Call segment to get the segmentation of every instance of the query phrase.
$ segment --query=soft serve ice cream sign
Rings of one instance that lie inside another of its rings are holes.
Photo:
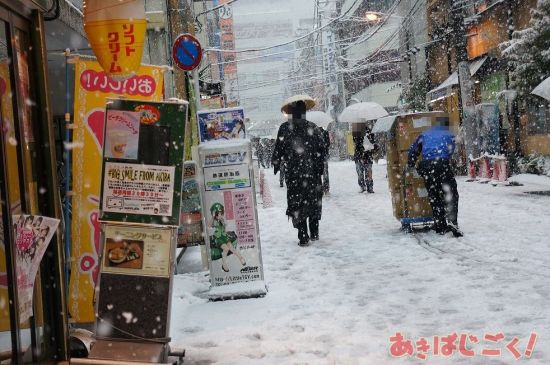
[[[113,110],[108,110],[107,115],[105,137],[106,144],[105,157],[109,158],[124,159],[129,159],[133,160],[137,159],[138,153],[139,137],[140,113],[127,111]]]

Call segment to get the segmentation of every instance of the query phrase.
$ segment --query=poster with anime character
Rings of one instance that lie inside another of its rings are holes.
[[[58,219],[41,216],[26,215],[22,214],[13,216],[13,232],[16,244],[16,270],[19,301],[20,317],[20,323],[23,323],[32,316],[32,304],[34,285],[35,279],[39,269],[41,261],[48,246],[56,230],[59,223]]]
[[[244,109],[239,107],[228,108],[209,110],[202,110],[197,113],[199,127],[200,143],[219,140],[243,139],[247,138],[245,126]]]

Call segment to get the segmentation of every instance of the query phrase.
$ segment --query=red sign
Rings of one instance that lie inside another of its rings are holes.
[[[180,34],[176,39],[173,45],[172,50],[172,56],[175,63],[181,70],[186,71],[191,71],[197,67],[200,63],[202,58],[202,48],[198,40],[193,36],[189,34]]]

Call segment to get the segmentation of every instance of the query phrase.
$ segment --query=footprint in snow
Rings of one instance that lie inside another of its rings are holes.
[[[192,345],[193,347],[202,348],[210,348],[217,347],[218,345],[211,341],[207,341],[209,342],[205,342],[197,343]]]

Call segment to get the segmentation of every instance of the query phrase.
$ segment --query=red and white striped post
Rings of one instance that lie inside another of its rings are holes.
[[[480,177],[484,179],[491,179],[492,173],[491,175],[490,161],[488,157],[486,156],[482,156],[479,161],[480,161]]]

